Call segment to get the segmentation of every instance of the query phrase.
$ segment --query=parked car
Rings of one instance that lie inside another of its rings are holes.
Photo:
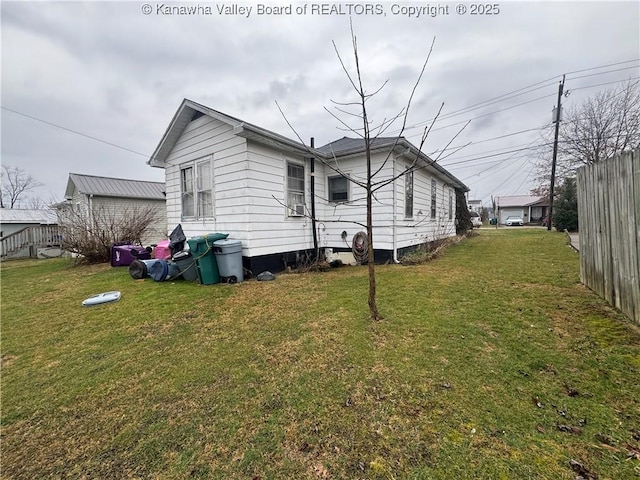
[[[482,226],[482,221],[481,217],[479,213],[474,211],[470,211],[469,213],[471,218],[472,226],[472,228],[478,228]]]
[[[508,216],[505,223],[508,226],[517,226],[515,225],[523,226],[524,224],[522,217],[516,216]]]

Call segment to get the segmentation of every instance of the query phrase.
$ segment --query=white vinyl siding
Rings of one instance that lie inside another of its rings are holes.
[[[214,116],[205,115],[187,124],[165,162],[168,223],[169,232],[180,222],[187,237],[216,232],[228,233],[231,238],[242,241],[244,256],[253,257],[314,248],[312,223],[308,218],[291,216],[288,205],[304,205],[307,215],[311,208],[309,164],[303,153],[296,153],[274,144],[269,145],[235,134],[233,125]],[[404,218],[406,198],[404,176],[377,191],[373,207],[374,223],[374,245],[376,249],[390,250],[394,247],[393,226],[395,222],[398,249],[417,244],[456,232],[452,222],[445,217],[432,222],[428,221],[431,203],[431,180],[437,177],[439,186],[446,182],[438,173],[422,168],[413,172],[413,218]],[[315,180],[317,228],[319,247],[349,248],[354,235],[363,230],[366,219],[366,191],[347,179],[347,200],[335,201],[345,196],[343,180],[332,180],[336,172],[320,162],[316,162]],[[192,167],[197,182],[196,163],[211,156],[211,201],[207,200],[200,192],[205,192],[207,185],[196,183],[193,190],[195,214],[189,219],[182,219],[181,169]],[[378,177],[382,179],[401,174],[406,167],[403,161],[395,163],[388,160],[388,152],[374,152],[372,162],[374,170],[383,167]],[[363,182],[366,178],[364,155],[338,159],[340,170],[349,172],[349,177]],[[209,205],[214,209],[212,218],[196,219]],[[442,209],[447,203],[446,197],[441,199],[442,189],[438,189],[437,207]]]
[[[413,172],[414,171],[410,170],[405,173],[404,179],[405,181],[405,218],[413,218],[414,194],[414,183],[413,185],[414,177]]]
[[[140,239],[145,246],[167,238],[166,205],[164,200],[137,199],[126,197],[108,197],[94,196],[90,201],[93,217],[97,222],[104,218],[108,223],[133,216],[150,207],[155,211],[155,221],[149,228],[144,238]]]
[[[233,238],[243,242],[243,249],[247,244],[248,232],[251,227],[251,219],[248,215],[247,174],[248,169],[247,156],[247,141],[233,133],[233,126],[206,115],[198,118],[187,124],[167,158],[165,165],[165,172],[167,199],[167,218],[169,231],[181,224],[187,238],[210,233],[227,233]],[[200,195],[200,209],[206,209],[208,200],[214,210],[208,218],[196,218],[198,211],[198,185],[194,184],[194,216],[185,219],[182,214],[181,183],[181,169],[187,167],[195,167],[195,163],[211,157],[211,195],[210,202],[205,195]]]
[[[430,218],[433,220],[437,219],[436,218],[437,206],[437,184],[435,179],[431,179],[431,186],[430,209]]]

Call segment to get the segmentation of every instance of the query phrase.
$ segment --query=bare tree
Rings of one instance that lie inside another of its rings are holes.
[[[581,166],[600,162],[611,158],[622,151],[640,148],[640,82],[628,81],[620,86],[600,92],[584,101],[581,105],[567,108],[560,125],[558,141],[557,180],[575,176],[576,170]],[[550,177],[553,142],[550,131],[543,139],[543,146],[535,153],[538,157],[536,169],[538,186],[531,192],[547,196]]]
[[[111,245],[121,243],[142,244],[142,240],[148,232],[156,220],[158,212],[156,207],[149,206],[126,208],[117,212],[104,206],[97,207],[91,211],[68,204],[59,206],[59,224],[65,250],[77,254],[86,263],[100,263],[109,261]]]
[[[410,163],[397,174],[394,170],[391,175],[383,176],[385,169],[395,154],[397,147],[405,147],[409,144],[403,137],[406,127],[408,115],[414,96],[424,74],[435,43],[434,39],[407,101],[407,105],[395,115],[378,123],[372,121],[368,111],[368,102],[382,91],[387,81],[374,90],[368,90],[364,85],[356,36],[351,23],[352,50],[355,64],[351,72],[346,65],[335,42],[333,44],[336,55],[355,96],[355,100],[346,102],[332,101],[333,109],[324,108],[341,125],[343,130],[351,132],[362,140],[366,165],[366,178],[357,178],[346,174],[340,167],[335,153],[331,161],[318,159],[328,168],[364,190],[366,201],[366,223],[352,222],[366,228],[366,253],[369,282],[368,306],[371,320],[382,320],[377,304],[373,239],[374,235],[373,206],[377,192],[393,183],[398,179],[417,170],[426,168],[438,161],[442,154],[468,124],[464,125],[441,152],[439,156],[433,160],[422,153],[425,142],[444,105],[442,104],[435,118],[424,127],[418,147],[408,153]],[[382,146],[388,152],[379,165],[372,165],[372,151]],[[384,133],[398,122],[402,122],[399,131],[392,137],[383,137]],[[284,112],[280,109],[283,116],[301,143],[305,143],[288,121]],[[455,153],[465,146],[455,149]]]
[[[22,197],[28,192],[42,185],[33,177],[25,171],[18,167],[3,165],[0,174],[0,208],[14,208]]]
[[[29,209],[40,210],[47,209],[53,202],[49,203],[49,204],[43,200],[39,197],[30,197],[28,200],[27,205]]]

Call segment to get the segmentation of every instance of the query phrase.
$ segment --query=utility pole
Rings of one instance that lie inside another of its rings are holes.
[[[563,78],[559,85],[557,103],[554,121],[555,123],[555,132],[553,154],[550,187],[549,206],[547,220],[547,230],[550,231],[552,227],[552,220],[554,196],[555,177],[556,171],[557,152],[558,144],[559,128],[561,117],[561,100],[563,93],[565,78],[563,74]]]

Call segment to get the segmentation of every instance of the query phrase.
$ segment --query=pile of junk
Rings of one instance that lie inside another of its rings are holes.
[[[144,279],[149,277],[158,282],[181,278],[188,281],[197,281],[201,284],[208,285],[222,282],[232,284],[242,282],[244,278],[242,260],[242,243],[238,240],[228,239],[228,234],[220,233],[212,233],[187,239],[180,224],[172,231],[168,239],[147,247],[129,244],[120,244],[111,246],[111,267],[128,266],[131,277],[135,279]]]

